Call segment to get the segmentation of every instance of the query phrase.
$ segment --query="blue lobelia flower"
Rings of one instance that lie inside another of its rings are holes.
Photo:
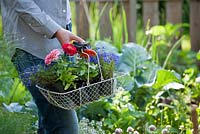
[[[98,55],[99,59],[101,59],[105,62],[109,63],[113,61],[114,61],[115,65],[118,65],[119,63],[119,56],[117,54],[108,52],[107,53],[104,49],[100,48],[102,49],[98,48],[97,47],[96,51]],[[90,59],[90,63],[91,62],[97,63],[97,57],[92,57],[91,55]]]
[[[26,87],[31,86],[31,81],[30,77],[38,71],[41,67],[40,65],[35,65],[37,66],[32,66],[28,68],[25,69],[24,72],[20,73],[19,75],[23,83]]]

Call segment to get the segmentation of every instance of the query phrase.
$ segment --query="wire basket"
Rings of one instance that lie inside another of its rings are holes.
[[[120,86],[122,83],[123,77],[127,75],[122,75],[120,76],[105,80],[79,88],[78,89],[63,93],[61,93],[50,91],[41,87],[37,85],[36,86],[47,100],[52,104],[55,106],[65,109],[75,109],[83,105],[96,101],[98,101],[100,98],[110,96],[117,92],[119,89],[120,91]]]
[[[42,94],[48,101],[50,103],[55,106],[65,109],[69,110],[71,109],[75,109],[83,105],[99,100],[100,98],[110,96],[114,94],[118,90],[120,86],[123,82],[123,77],[127,75],[127,74],[118,73],[114,73],[115,76],[111,78],[104,80],[104,77],[103,79],[101,68],[98,56],[97,57],[99,69],[101,80],[98,82],[92,84],[88,83],[90,82],[89,77],[89,66],[90,62],[89,55],[88,56],[88,75],[87,86],[81,87],[77,89],[70,91],[62,93],[58,92],[55,92],[55,90],[51,90],[51,91],[42,87],[38,85],[36,85],[36,86]],[[88,54],[86,53],[85,53],[86,55]]]

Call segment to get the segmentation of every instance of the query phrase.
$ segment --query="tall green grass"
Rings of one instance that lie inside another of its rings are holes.
[[[112,30],[113,34],[113,38],[112,43],[118,50],[120,52],[122,51],[122,47],[124,43],[128,43],[128,38],[127,21],[126,14],[125,10],[123,6],[120,8],[118,8],[118,6],[116,3],[111,9],[109,13],[109,15],[111,23]],[[116,15],[115,14],[113,14],[117,12],[121,13]],[[118,10],[119,10],[120,9],[120,11],[115,11]]]
[[[115,2],[109,12],[109,19],[111,23],[111,27],[113,35],[111,38],[106,38],[106,37],[102,40],[105,40],[109,42],[118,48],[119,53],[120,52],[122,48],[122,44],[129,42],[128,41],[128,36],[127,21],[126,14],[125,10],[123,6],[124,5],[119,2]],[[105,13],[106,9],[108,6],[108,2],[106,3],[105,4],[101,10],[99,10],[99,3],[97,2],[92,2],[88,5],[84,4],[84,6],[88,6],[89,7],[84,7],[85,10],[89,10],[87,11],[86,11],[90,24],[90,35],[89,40],[92,41],[100,40],[100,23],[102,15]],[[71,2],[72,19],[73,27],[73,32],[76,33],[76,19],[75,17],[77,13],[76,14],[75,7],[75,3]]]

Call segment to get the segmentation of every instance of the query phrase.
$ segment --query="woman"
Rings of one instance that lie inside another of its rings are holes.
[[[77,36],[71,33],[71,16],[70,9],[69,0],[1,0],[1,4],[4,35],[5,39],[12,43],[15,51],[11,53],[13,62],[20,76],[26,68],[40,64],[44,64],[44,59],[47,54],[52,50],[56,48],[61,48],[61,44],[70,42],[73,40],[80,42],[84,42],[84,40]],[[26,86],[30,92],[38,108],[39,122],[38,134],[78,134],[78,123],[76,114],[74,110],[64,110],[56,107],[48,103],[46,99],[42,96],[38,89],[34,85]]]

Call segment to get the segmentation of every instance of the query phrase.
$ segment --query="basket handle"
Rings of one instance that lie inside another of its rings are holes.
[[[89,76],[90,66],[89,68],[90,64],[90,58],[89,54],[84,52],[82,48],[81,50],[81,53],[85,54],[86,55],[87,55],[88,69],[88,74],[87,83],[87,87],[90,83]],[[92,50],[95,54],[97,58],[97,62],[100,74],[101,80],[102,82],[104,79],[102,73],[100,62],[98,55],[96,52],[97,51]]]

